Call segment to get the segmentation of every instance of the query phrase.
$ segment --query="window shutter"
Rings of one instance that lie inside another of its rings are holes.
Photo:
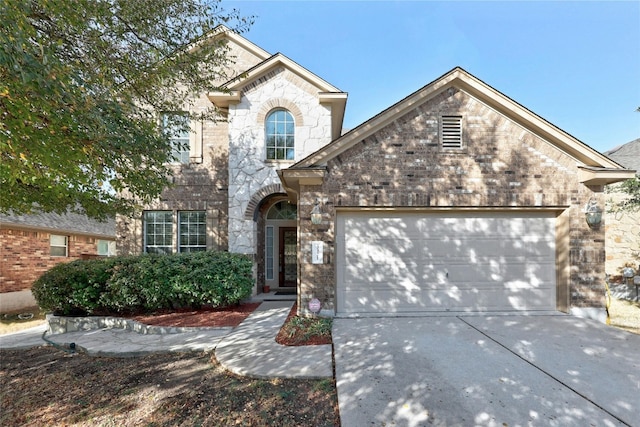
[[[458,149],[462,148],[462,116],[442,116],[441,127],[441,134],[442,148],[447,149]]]

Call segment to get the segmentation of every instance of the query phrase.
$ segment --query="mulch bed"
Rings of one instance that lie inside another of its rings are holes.
[[[238,305],[222,308],[205,307],[197,310],[191,309],[165,310],[160,311],[150,314],[127,316],[127,317],[148,325],[160,326],[191,327],[236,327],[254,311],[261,303],[243,303]]]
[[[317,336],[303,337],[303,331],[300,329],[292,329],[288,328],[288,325],[292,319],[296,317],[297,309],[297,303],[293,305],[293,306],[283,326],[276,337],[276,342],[282,345],[291,346],[314,345],[332,344],[332,336]]]

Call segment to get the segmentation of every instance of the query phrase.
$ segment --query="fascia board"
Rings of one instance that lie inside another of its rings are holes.
[[[207,94],[208,99],[215,105],[219,108],[228,108],[230,104],[234,104],[240,102],[241,98],[241,94],[240,91],[231,91],[229,92],[211,92]]]
[[[277,173],[280,178],[282,184],[290,198],[294,201],[297,201],[298,195],[300,192],[300,185],[322,185],[327,170],[323,168],[305,169],[295,169],[289,168],[278,170]]]
[[[606,185],[627,180],[635,177],[635,172],[637,171],[624,169],[612,168],[579,167],[579,178],[580,182],[588,186]]]

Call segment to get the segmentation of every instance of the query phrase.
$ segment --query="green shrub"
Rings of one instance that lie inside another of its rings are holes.
[[[152,311],[160,309],[208,305],[219,307],[235,304],[250,296],[253,283],[251,259],[245,255],[211,251],[170,255],[148,255],[117,257],[96,260],[78,261],[58,265],[45,273],[34,285],[32,290],[40,306],[45,310],[68,314],[80,311],[91,313],[99,312]]]
[[[82,312],[91,312],[101,309],[100,298],[105,289],[110,273],[112,259],[98,259],[94,260],[78,260],[57,265],[43,274],[32,286],[32,292],[41,308],[58,313],[67,314]]]

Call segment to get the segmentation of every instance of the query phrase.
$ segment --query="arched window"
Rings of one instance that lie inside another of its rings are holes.
[[[276,109],[267,116],[265,123],[266,149],[266,158],[270,160],[295,160],[295,155],[294,139],[295,127],[293,117],[287,110],[281,109]]]
[[[292,220],[297,219],[297,206],[293,205],[286,201],[280,201],[274,205],[270,208],[267,214],[267,219]]]

